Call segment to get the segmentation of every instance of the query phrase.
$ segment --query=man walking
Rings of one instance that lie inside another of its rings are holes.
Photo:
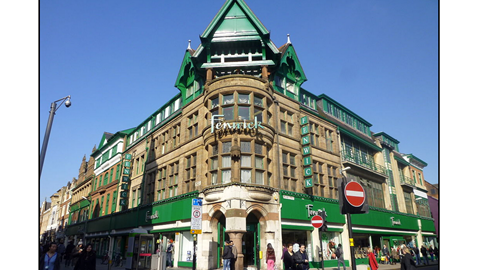
[[[231,270],[230,266],[231,262],[231,259],[234,258],[233,252],[232,251],[232,247],[229,242],[230,241],[225,241],[223,256],[223,270]]]
[[[428,259],[427,250],[425,246],[426,245],[422,245],[421,250],[421,254],[422,252],[423,259],[425,263],[425,264],[429,265]]]
[[[305,250],[305,246],[306,245],[302,244],[300,245],[300,249],[293,255],[294,261],[297,265],[297,270],[308,270],[309,268],[309,263],[308,256]]]
[[[335,251],[335,256],[337,257],[338,263],[337,261],[338,266],[338,270],[340,270],[340,264],[343,264],[343,269],[346,270],[346,267],[343,256],[343,252],[342,245],[340,244],[338,244],[338,246],[336,250]]]
[[[419,249],[415,246],[417,245],[413,244],[413,248],[412,248],[414,252],[416,259],[416,264],[417,266],[420,265],[420,254]]]

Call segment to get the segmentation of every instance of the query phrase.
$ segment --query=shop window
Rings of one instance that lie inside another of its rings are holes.
[[[192,262],[193,260],[193,246],[194,248],[193,241],[193,235],[188,231],[186,232],[182,232],[180,235],[180,248],[179,261],[188,262]]]

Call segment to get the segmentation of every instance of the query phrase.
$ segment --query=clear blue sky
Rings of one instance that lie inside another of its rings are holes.
[[[51,102],[68,95],[72,96],[71,108],[61,107],[56,113],[40,182],[39,197],[40,203],[78,175],[79,166],[84,155],[88,158],[94,145],[98,145],[104,131],[115,132],[136,126],[179,92],[174,85],[188,41],[192,39],[192,48],[196,49],[200,42],[199,37],[224,3],[224,0],[194,1],[40,1],[39,38],[39,153],[45,131]],[[373,132],[383,131],[400,141],[400,152],[414,155],[429,164],[424,170],[425,180],[438,184],[438,93],[438,2],[432,0],[372,1],[262,1],[246,0],[247,4],[270,32],[272,41],[279,47],[286,42],[288,33],[308,79],[302,87],[315,94],[326,94],[371,123]]]

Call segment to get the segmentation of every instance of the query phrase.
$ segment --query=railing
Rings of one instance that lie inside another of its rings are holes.
[[[408,185],[415,186],[415,181],[410,178],[403,175],[404,174],[400,172],[400,183],[403,185]]]
[[[371,170],[378,173],[385,175],[387,175],[387,172],[386,167],[381,165],[374,162],[373,161],[373,157],[369,156],[361,156],[359,152],[355,153],[351,151],[347,151],[343,150],[341,151],[342,157],[342,159],[346,161],[352,162],[360,166]]]

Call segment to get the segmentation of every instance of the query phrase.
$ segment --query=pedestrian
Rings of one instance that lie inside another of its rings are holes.
[[[431,257],[431,260],[433,263],[434,259],[434,250],[432,245],[431,244],[428,250],[429,253]]]
[[[59,243],[57,247],[57,252],[60,256],[59,258],[61,263],[63,257],[64,257],[66,249],[65,245],[63,244],[64,242],[62,238]]]
[[[65,250],[65,267],[71,265],[71,258],[72,252],[75,247],[73,244],[73,241],[69,241],[67,246]]]
[[[334,253],[337,259],[338,269],[339,270],[340,270],[340,264],[343,264],[343,269],[346,270],[346,267],[343,255],[343,249],[341,244],[338,244],[338,246],[335,251],[335,253]]]
[[[230,266],[231,270],[235,270],[235,264],[237,259],[237,255],[238,253],[237,249],[233,242],[234,241],[230,241],[230,244],[232,248],[232,251],[234,258],[231,259]]]
[[[224,249],[223,254],[223,270],[231,270],[230,266],[231,260],[233,257],[232,247],[229,243],[229,241],[225,241]]]
[[[284,270],[295,270],[295,263],[293,257],[294,256],[293,249],[293,245],[294,244],[290,243],[288,244],[287,245],[287,250],[284,252],[283,256]]]
[[[390,263],[391,265],[391,261],[390,254],[386,245],[385,244],[383,245],[382,254],[385,258],[385,263],[388,264]]]
[[[287,247],[286,244],[282,244],[282,254],[281,259],[282,261],[284,257],[284,253],[287,251]]]
[[[40,270],[48,269],[49,270],[59,270],[60,268],[60,256],[57,251],[57,244],[52,242],[48,244],[48,251],[43,254],[40,258]]]
[[[79,241],[77,245],[72,251],[71,255],[72,261],[71,260],[72,266],[75,266],[79,258],[78,254],[82,252],[80,251],[83,251],[83,242],[81,241]]]
[[[167,266],[173,267],[172,256],[174,252],[174,248],[173,241],[174,240],[170,239],[166,250],[166,267],[169,267]]]
[[[96,254],[91,244],[88,244],[85,249],[81,249],[81,250],[73,256],[78,257],[78,259],[75,265],[74,270],[96,270]]]
[[[397,261],[400,262],[400,259],[398,253],[396,249],[392,247],[391,251],[390,262],[392,265],[396,264]]]
[[[412,249],[415,255],[416,264],[417,266],[420,265],[420,252],[418,248],[417,248],[415,244],[413,244],[413,248]]]
[[[437,260],[438,262],[439,260],[439,251],[437,247],[435,245],[434,249],[434,253]]]
[[[425,246],[426,245],[422,245],[421,249],[421,253],[423,257],[424,263],[425,264],[429,265],[427,253],[427,250]]]
[[[299,250],[294,254],[293,258],[296,265],[296,269],[299,270],[308,270],[309,268],[309,264],[308,255],[305,250],[305,245],[303,244],[301,244]]]
[[[374,254],[371,249],[372,248],[368,248],[367,252],[368,260],[369,258],[369,263],[371,270],[377,270],[379,268],[378,263]]]
[[[267,246],[266,256],[267,270],[274,270],[274,268],[276,260],[274,248],[273,248],[271,243],[268,243]]]
[[[415,262],[412,257],[408,248],[406,247],[404,247],[402,251],[403,251],[404,256],[402,257],[401,264],[401,270],[409,270],[416,269]]]

